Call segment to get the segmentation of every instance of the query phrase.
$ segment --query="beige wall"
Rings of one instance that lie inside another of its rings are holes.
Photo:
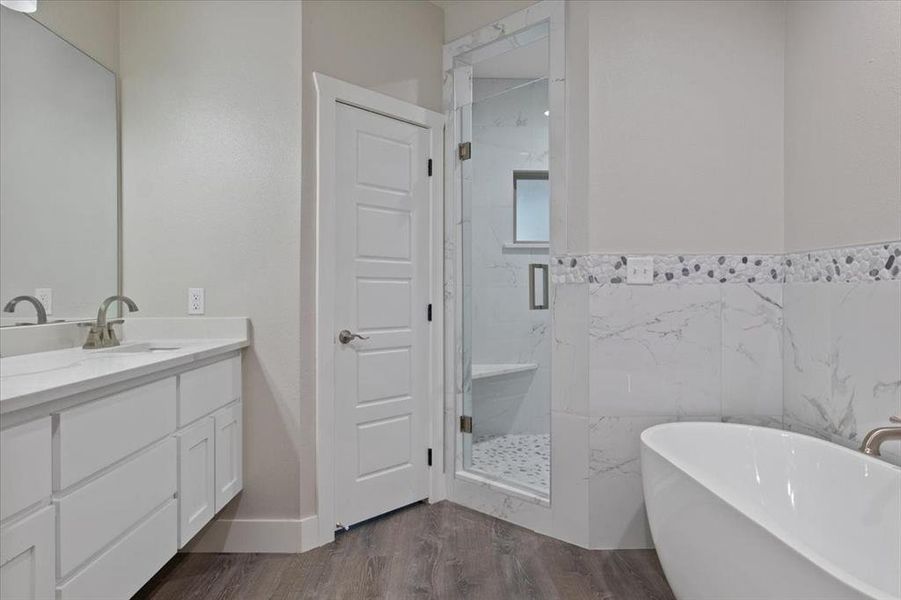
[[[245,360],[245,491],[228,516],[240,518],[294,518],[315,513],[314,287],[315,225],[315,95],[311,77],[314,70],[440,111],[443,12],[431,3],[385,2],[304,2],[284,2],[127,2],[121,8],[121,75],[122,81],[125,291],[138,301],[145,315],[184,315],[187,287],[205,286],[208,315],[249,315],[253,323],[253,345]],[[310,159],[300,164],[301,113],[304,127],[302,146]],[[300,190],[301,173],[306,182],[301,209]],[[204,251],[192,257],[192,246]]]
[[[313,459],[303,445],[309,444],[313,429],[307,420],[301,435],[300,350],[300,215],[301,3],[261,1],[249,2],[123,2],[121,6],[121,58],[124,251],[124,291],[136,300],[143,316],[185,316],[187,287],[205,287],[207,316],[249,316],[252,322],[252,346],[244,356],[244,491],[226,514],[242,518],[298,518],[301,512],[300,470]]]
[[[782,2],[609,2],[590,2],[589,79],[590,182],[589,239],[591,251],[648,253],[781,252],[783,241],[783,64],[784,10]]]
[[[785,177],[785,245],[789,251],[877,242],[901,239],[901,2],[833,1],[790,2],[787,10],[785,133],[786,172]]]
[[[31,16],[112,71],[117,73],[119,68],[119,0],[39,0],[37,11]]]
[[[437,0],[433,3],[440,6],[445,10],[444,25],[444,41],[450,41],[467,34],[483,26],[488,25],[510,14],[536,3],[537,0]]]
[[[303,516],[315,513],[315,389],[314,380],[315,314],[315,168],[315,91],[311,75],[315,71],[390,95],[441,112],[442,80],[442,45],[443,15],[441,9],[428,2],[383,1],[304,1],[303,10],[303,148],[304,155],[303,176],[304,182],[300,263],[303,286],[301,292],[301,424],[301,508]]]

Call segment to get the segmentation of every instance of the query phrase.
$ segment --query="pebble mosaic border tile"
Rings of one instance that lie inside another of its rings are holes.
[[[850,283],[901,279],[901,241],[855,247],[836,248],[783,255],[654,255],[654,283],[691,284],[722,283],[846,282]],[[586,283],[605,284],[622,284],[626,282],[627,256],[606,254],[555,256],[551,262],[551,279],[554,284]]]
[[[784,279],[786,283],[815,282],[857,282],[901,279],[901,241],[858,247],[836,248],[800,253],[793,253],[785,256],[785,272]]]
[[[782,270],[783,259],[782,255],[654,255],[654,282],[680,284],[727,283],[780,283],[784,274]],[[627,257],[603,254],[587,255],[570,255],[555,257],[552,262],[552,279],[555,284],[574,283],[621,284],[626,282],[626,269]]]

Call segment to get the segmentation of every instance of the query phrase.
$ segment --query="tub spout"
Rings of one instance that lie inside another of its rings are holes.
[[[859,450],[867,455],[876,456],[881,456],[880,447],[886,441],[894,439],[901,439],[901,426],[887,426],[874,429],[868,432],[864,438]],[[892,423],[901,424],[901,417],[893,416],[889,418]]]

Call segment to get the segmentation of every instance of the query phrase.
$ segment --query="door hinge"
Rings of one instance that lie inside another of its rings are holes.
[[[460,418],[460,431],[464,433],[472,433],[472,427],[473,425],[471,416],[462,415]]]
[[[430,302],[427,307],[427,321],[431,322],[432,320],[432,305]]]
[[[465,161],[471,159],[471,142],[466,142],[458,144],[458,156],[461,161]]]
[[[433,173],[433,162],[431,158],[430,158],[427,163],[428,167],[428,176],[431,177]]]
[[[427,466],[432,466],[432,448],[428,448],[427,451]]]

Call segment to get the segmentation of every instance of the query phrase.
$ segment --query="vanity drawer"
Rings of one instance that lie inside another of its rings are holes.
[[[94,600],[100,598],[130,598],[177,552],[177,510],[176,501],[172,499],[64,584],[58,587],[57,600]]]
[[[239,356],[180,374],[179,389],[179,402],[178,425],[181,427],[234,401],[241,397],[241,361]]]
[[[59,573],[64,576],[164,503],[175,495],[177,483],[177,442],[173,436],[144,451],[93,481],[56,500],[58,507],[59,539]]]
[[[58,470],[55,474],[55,490],[63,489],[174,432],[176,424],[176,379],[172,377],[94,401],[60,413],[56,446]]]
[[[0,520],[26,508],[51,495],[51,461],[51,420],[49,416],[0,431]]]

